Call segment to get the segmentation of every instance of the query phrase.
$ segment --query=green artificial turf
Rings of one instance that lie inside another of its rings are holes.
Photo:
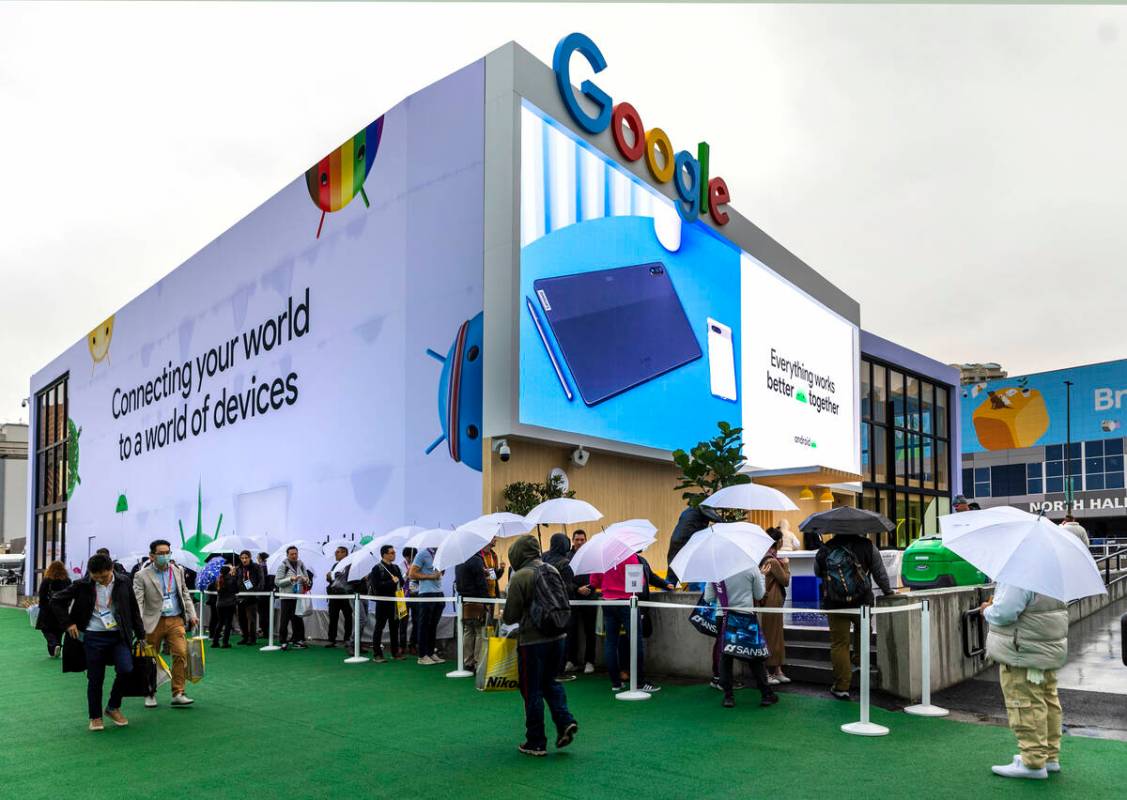
[[[536,760],[515,751],[524,730],[518,693],[476,693],[471,680],[445,678],[449,664],[423,668],[412,661],[344,665],[342,649],[263,653],[240,647],[208,653],[208,678],[188,690],[197,703],[190,709],[169,709],[167,688],[162,688],[158,710],[143,709],[141,699],[127,699],[123,707],[131,726],[98,733],[86,731],[85,676],[61,673],[60,662],[47,659],[41,635],[29,627],[25,611],[0,609],[0,796],[23,800],[60,797],[115,798],[239,797],[244,798],[456,798],[732,798],[1022,798],[1027,797],[1122,798],[1127,764],[1127,742],[1065,737],[1062,760],[1065,772],[1044,782],[1006,780],[991,775],[989,765],[1006,761],[1017,751],[1008,729],[873,710],[873,720],[891,728],[888,737],[864,738],[842,734],[839,725],[856,719],[857,704],[782,693],[779,705],[760,710],[755,690],[737,691],[737,709],[721,709],[719,693],[705,686],[668,686],[648,702],[616,702],[603,675],[583,676],[565,686],[581,731],[571,748]]]

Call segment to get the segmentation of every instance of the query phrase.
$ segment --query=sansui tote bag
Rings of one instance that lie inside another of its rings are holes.
[[[689,615],[689,621],[697,631],[707,636],[714,637],[718,636],[719,626],[717,620],[717,611],[715,603],[706,602],[703,592]]]

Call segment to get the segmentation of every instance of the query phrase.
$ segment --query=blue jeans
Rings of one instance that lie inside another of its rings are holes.
[[[119,710],[122,699],[122,676],[132,672],[133,666],[132,654],[117,631],[109,632],[85,632],[84,637],[88,684],[87,689],[89,719],[98,719],[103,717],[102,697],[106,667],[111,664],[115,667],[115,676],[106,710]]]
[[[629,664],[622,665],[619,656],[620,638],[628,644],[630,617],[631,608],[627,606],[603,606],[605,636],[604,659],[612,686],[622,685],[621,673],[623,666],[628,668]],[[644,674],[644,639],[641,634],[641,624],[638,620],[637,659],[638,665],[636,682],[639,687],[645,685]]]
[[[563,638],[553,641],[518,646],[518,659],[519,687],[525,702],[526,732],[526,742],[529,746],[543,748],[547,745],[544,722],[543,702],[547,702],[554,723],[559,733],[575,720],[567,708],[565,691],[562,685],[555,680],[562,666],[566,646]]]

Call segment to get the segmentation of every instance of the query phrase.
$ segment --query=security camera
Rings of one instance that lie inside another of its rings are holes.
[[[583,467],[586,465],[591,454],[581,446],[577,446],[575,450],[572,451],[570,459],[576,466]]]
[[[498,453],[501,461],[504,462],[508,462],[511,457],[511,449],[508,444],[506,439],[500,439],[493,443],[493,450]]]
[[[23,408],[27,408],[29,404],[29,398],[25,398],[21,400],[21,407]]]

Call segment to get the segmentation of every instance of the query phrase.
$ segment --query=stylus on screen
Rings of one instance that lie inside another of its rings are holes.
[[[558,361],[551,347],[545,332],[542,326],[532,300],[526,296],[526,305],[547,354],[567,399],[567,400],[572,401],[574,396],[568,385]]]

